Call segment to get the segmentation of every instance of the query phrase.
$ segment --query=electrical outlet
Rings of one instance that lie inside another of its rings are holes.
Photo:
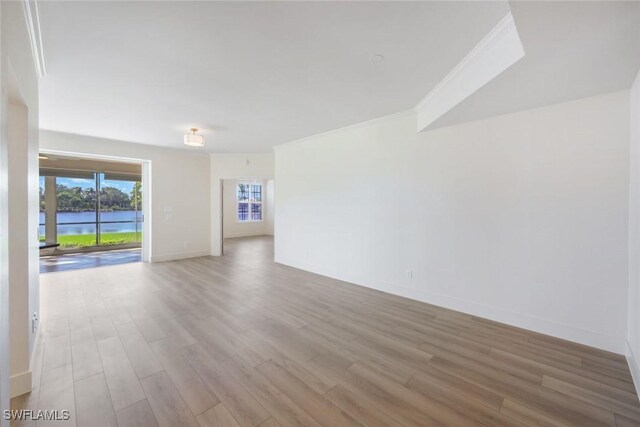
[[[409,279],[413,279],[413,271],[411,270],[406,270],[406,277]]]
[[[32,333],[35,333],[37,329],[38,323],[38,313],[36,312],[34,312],[32,319]]]
[[[164,206],[163,209],[165,220],[171,220],[173,217],[173,211],[172,206]]]

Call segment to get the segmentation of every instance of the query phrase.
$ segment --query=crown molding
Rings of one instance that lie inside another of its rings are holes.
[[[429,93],[415,107],[418,120],[418,132],[424,130],[432,123],[516,62],[526,55],[519,37],[513,16],[510,11]]]
[[[23,0],[24,9],[27,29],[32,51],[35,67],[39,77],[44,77],[46,74],[46,69],[43,49],[40,24],[38,8],[36,0]]]

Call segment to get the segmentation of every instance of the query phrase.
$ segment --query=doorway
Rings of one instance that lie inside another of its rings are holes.
[[[220,229],[221,241],[221,253],[224,254],[224,244],[232,239],[260,236],[274,236],[274,180],[257,178],[220,179],[221,209],[221,225]]]
[[[145,257],[145,209],[146,190],[143,181],[143,162],[126,160],[95,158],[77,155],[42,152],[39,157],[39,200],[40,216],[39,220],[40,268],[41,273],[142,261]]]

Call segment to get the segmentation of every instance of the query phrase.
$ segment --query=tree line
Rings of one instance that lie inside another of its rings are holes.
[[[96,207],[96,192],[94,188],[70,187],[60,184],[56,184],[57,200],[57,212],[74,212],[95,211]],[[141,203],[141,186],[140,182],[136,182],[130,193],[128,194],[115,187],[104,187],[100,189],[100,210],[105,211],[135,210],[136,204],[139,211],[142,208]],[[44,211],[44,190],[41,186],[40,191],[40,209]]]

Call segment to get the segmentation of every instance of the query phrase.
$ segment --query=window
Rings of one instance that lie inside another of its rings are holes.
[[[82,171],[72,171],[48,169],[42,168],[40,179],[40,222],[39,233],[41,242],[59,243],[61,249],[74,250],[90,247],[112,245],[126,245],[137,246],[141,244],[142,236],[142,188],[139,175]],[[51,218],[52,224],[46,224],[46,218]]]
[[[237,218],[239,222],[258,221],[262,221],[262,185],[260,184],[239,183],[237,187],[237,199],[238,203],[237,208]]]

